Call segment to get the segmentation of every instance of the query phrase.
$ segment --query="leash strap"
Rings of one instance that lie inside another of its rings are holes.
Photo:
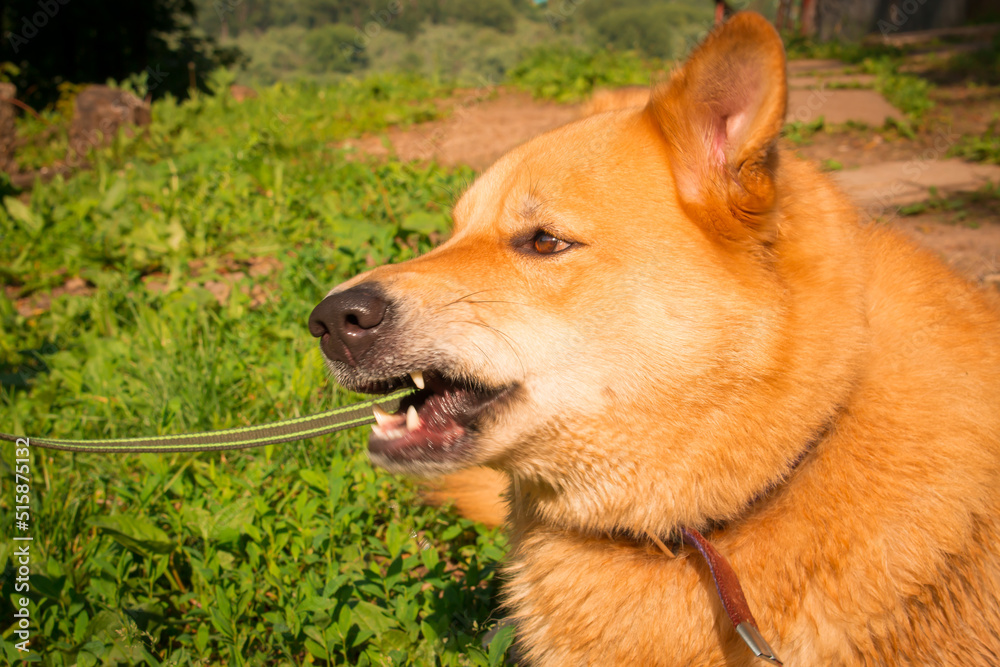
[[[757,657],[769,663],[780,666],[784,665],[760,633],[739,582],[738,578],[726,559],[697,530],[689,528],[681,528],[681,540],[698,551],[708,566],[720,600],[736,632]],[[653,533],[647,531],[647,537],[667,555],[673,557],[678,555]]]
[[[414,388],[407,388],[360,403],[313,415],[286,420],[267,425],[179,435],[97,440],[68,440],[30,437],[30,445],[42,448],[91,453],[166,453],[228,450],[250,448],[317,437],[338,431],[375,422],[372,409],[376,405],[390,413],[396,411],[402,398],[414,392]],[[0,432],[0,440],[17,441],[18,436]]]
[[[756,656],[774,665],[783,665],[759,631],[757,623],[752,614],[737,576],[728,562],[697,530],[689,528],[681,528],[684,542],[696,548],[708,565],[717,590],[718,595],[736,632]]]

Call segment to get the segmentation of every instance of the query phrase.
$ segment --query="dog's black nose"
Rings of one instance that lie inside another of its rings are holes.
[[[379,327],[385,319],[388,303],[379,287],[373,284],[362,284],[345,291],[328,296],[312,311],[309,320],[310,333],[321,340],[321,349],[331,359],[355,366],[359,357],[367,351],[377,336]]]

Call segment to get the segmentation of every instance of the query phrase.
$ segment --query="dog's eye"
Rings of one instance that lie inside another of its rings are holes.
[[[547,255],[554,254],[565,250],[569,248],[572,244],[542,231],[538,231],[533,240],[533,245],[534,249],[538,254]]]

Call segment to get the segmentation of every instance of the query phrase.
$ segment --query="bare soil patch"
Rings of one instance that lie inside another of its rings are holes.
[[[529,94],[500,90],[496,96],[485,99],[460,98],[453,103],[450,118],[422,124],[409,129],[392,128],[387,134],[366,136],[343,144],[365,154],[383,157],[394,156],[401,160],[433,160],[449,166],[464,164],[480,170],[484,169],[506,152],[533,137],[572,121],[580,116],[580,106],[534,101]]]

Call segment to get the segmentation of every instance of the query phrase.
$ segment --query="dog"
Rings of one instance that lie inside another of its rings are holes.
[[[523,661],[536,665],[759,665],[730,622],[712,576],[719,563],[676,541],[695,530],[730,564],[777,663],[792,665],[1000,665],[1000,303],[950,272],[939,260],[884,227],[866,223],[826,177],[779,146],[787,95],[784,49],[774,29],[760,15],[741,13],[717,28],[667,80],[653,86],[646,106],[602,112],[543,135],[506,154],[474,182],[453,208],[453,236],[420,258],[372,269],[334,288],[312,313],[309,324],[337,381],[356,392],[380,393],[411,385],[417,389],[393,415],[377,411],[368,451],[373,463],[400,473],[468,479],[464,493],[469,513],[496,516],[497,483],[504,484],[511,549],[505,568],[505,602]]]

